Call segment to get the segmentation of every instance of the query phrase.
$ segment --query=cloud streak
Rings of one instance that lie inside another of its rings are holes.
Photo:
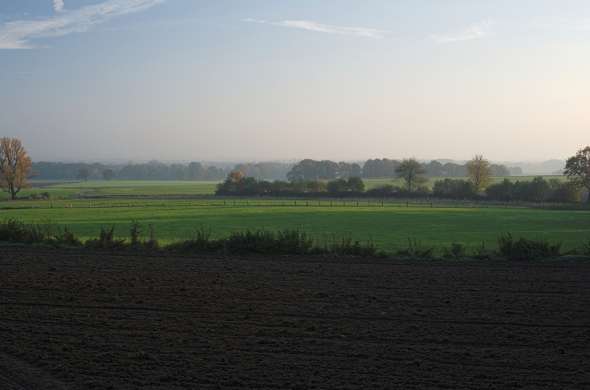
[[[73,33],[85,32],[100,24],[107,22],[112,19],[124,15],[142,11],[164,2],[166,0],[110,0],[97,4],[83,7],[76,10],[66,10],[55,6],[60,1],[54,1],[54,10],[59,11],[58,15],[49,18],[36,20],[20,20],[8,22],[0,26],[0,49],[30,49],[36,47],[30,42],[39,39],[64,36]]]
[[[269,21],[254,19],[243,19],[244,22],[256,23],[288,28],[305,30],[315,32],[339,35],[355,36],[360,37],[376,39],[380,39],[385,37],[391,33],[390,31],[364,27],[355,27],[339,26],[319,23],[314,21],[304,20],[293,20],[273,21]]]
[[[464,30],[456,33],[444,34],[435,34],[430,37],[436,42],[440,44],[452,43],[457,42],[481,39],[491,35],[492,31],[492,27],[493,23],[488,20],[473,24]]]

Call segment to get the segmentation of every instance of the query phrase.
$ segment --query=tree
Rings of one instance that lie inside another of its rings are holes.
[[[404,159],[401,163],[396,169],[397,175],[405,181],[408,191],[410,192],[414,191],[415,187],[426,180],[422,177],[426,172],[423,166],[417,160],[412,158],[413,159]]]
[[[491,179],[491,172],[490,163],[480,155],[476,155],[473,159],[466,164],[467,170],[470,180],[474,186],[475,190],[479,193],[483,192],[490,183]]]
[[[348,180],[348,187],[350,191],[359,193],[364,192],[365,188],[365,184],[364,183],[360,177],[350,177]]]
[[[575,156],[570,157],[567,161],[564,173],[570,181],[581,188],[585,188],[590,193],[590,146],[588,146],[578,151]],[[590,203],[590,194],[588,195],[588,203]]]
[[[86,167],[81,167],[78,171],[78,173],[77,178],[80,180],[87,181],[90,175],[90,170]]]
[[[237,171],[232,171],[228,176],[227,181],[231,182],[232,183],[239,183],[244,180],[245,176],[241,171],[239,171],[235,170]]]
[[[27,180],[30,174],[32,163],[26,151],[22,145],[21,141],[15,138],[0,138],[0,185],[4,190],[10,194],[10,197],[13,201],[22,188],[26,188],[28,184]]]
[[[459,179],[451,179],[447,178],[443,180],[437,180],[433,187],[433,195],[439,198],[462,199],[472,199],[477,197],[477,194],[472,183],[470,181]]]
[[[102,171],[103,179],[108,181],[113,179],[114,175],[114,171],[111,169],[106,169]]]

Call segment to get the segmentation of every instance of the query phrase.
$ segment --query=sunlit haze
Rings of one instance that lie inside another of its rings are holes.
[[[275,1],[251,0],[5,0],[0,3],[0,135],[20,138],[34,160],[291,160],[305,158],[351,160],[378,157],[401,158],[406,157],[467,159],[479,153],[494,161],[542,160],[567,157],[590,140],[590,1],[474,1],[306,0]]]

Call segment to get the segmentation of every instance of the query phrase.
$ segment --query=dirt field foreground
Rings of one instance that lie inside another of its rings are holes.
[[[538,264],[474,263],[394,264],[386,261],[301,259],[281,257],[267,259],[167,258],[99,255],[0,247],[0,389],[314,389],[439,388],[456,389],[590,389],[590,262],[555,262]]]

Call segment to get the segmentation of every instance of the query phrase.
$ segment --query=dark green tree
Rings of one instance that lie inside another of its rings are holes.
[[[572,183],[584,189],[590,193],[590,145],[584,148],[578,151],[575,156],[570,157],[567,161],[564,173]],[[590,203],[590,194],[588,195],[588,203]]]
[[[423,166],[417,160],[412,158],[413,159],[404,159],[400,164],[396,170],[397,175],[404,180],[408,191],[413,192],[417,186],[425,182],[425,178],[423,176],[426,172]]]

